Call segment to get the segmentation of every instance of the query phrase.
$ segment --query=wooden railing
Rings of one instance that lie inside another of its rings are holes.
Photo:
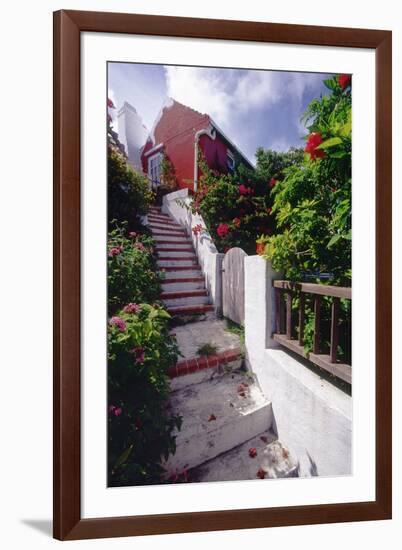
[[[351,299],[351,288],[308,283],[295,283],[288,281],[276,280],[272,283],[275,289],[276,327],[273,339],[283,346],[304,357],[316,365],[350,384],[352,380],[350,364],[338,362],[337,353],[339,341],[339,319],[340,299]],[[328,354],[321,353],[321,313],[323,296],[332,297],[331,312],[330,346]],[[312,352],[306,352],[304,348],[304,337],[306,302],[306,294],[312,295],[314,312],[314,324],[313,347]],[[292,306],[295,296],[299,296],[298,321],[298,335],[296,339],[293,335],[294,331],[292,324]]]

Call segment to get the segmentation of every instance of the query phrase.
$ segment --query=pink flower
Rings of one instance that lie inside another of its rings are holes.
[[[109,323],[111,326],[115,326],[118,327],[121,332],[124,332],[126,329],[126,325],[125,321],[121,318],[117,316],[115,316],[110,319]]]
[[[122,252],[123,248],[122,246],[117,246],[119,247],[113,247],[109,250],[108,255],[109,257],[113,257],[118,255]]]
[[[122,409],[121,407],[117,407],[114,405],[110,405],[109,408],[109,414],[113,415],[117,417],[121,415],[122,411]]]
[[[107,104],[108,108],[112,108],[114,109],[115,107],[113,102],[109,97],[107,100]]]
[[[137,235],[137,233],[133,231],[131,232],[129,232],[129,236],[133,238],[135,238]]]
[[[226,224],[222,223],[218,225],[217,230],[217,234],[221,237],[225,237],[229,232],[229,226]]]
[[[138,314],[141,309],[141,307],[137,304],[133,303],[129,303],[123,308],[123,312],[126,313],[131,313]]]
[[[136,363],[141,364],[143,364],[145,360],[145,349],[139,346],[130,350],[130,353],[134,354]]]
[[[267,211],[267,212],[270,216],[272,213],[272,208],[268,208]]]
[[[146,249],[144,245],[142,244],[144,243],[137,242],[139,243],[135,243],[134,247],[138,250],[142,251],[142,252],[146,251]]]
[[[113,414],[116,408],[116,406],[112,405],[110,405],[108,411],[109,409],[109,414]]]
[[[239,228],[241,224],[241,219],[238,217],[237,217],[233,219],[233,222],[236,227]]]

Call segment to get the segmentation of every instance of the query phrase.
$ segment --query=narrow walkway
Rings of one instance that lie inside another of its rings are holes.
[[[160,270],[166,272],[162,284],[162,299],[172,317],[173,327],[170,333],[175,336],[181,355],[178,363],[169,370],[172,390],[169,403],[171,412],[182,417],[182,427],[176,434],[176,452],[163,464],[170,478],[188,481],[205,481],[283,477],[296,474],[297,466],[292,460],[287,450],[283,450],[272,431],[273,421],[272,405],[265,397],[256,379],[242,368],[243,360],[243,349],[238,335],[228,331],[225,320],[217,319],[192,242],[180,224],[157,207],[153,207],[147,219],[156,243],[157,263]],[[275,465],[273,469],[267,452],[274,457]]]

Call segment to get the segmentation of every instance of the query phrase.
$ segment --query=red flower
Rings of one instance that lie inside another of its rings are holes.
[[[218,225],[217,229],[217,233],[219,237],[225,237],[229,232],[229,226],[226,224],[222,223]]]
[[[233,222],[236,227],[239,228],[241,224],[241,219],[238,217],[237,217],[233,219]]]
[[[270,182],[269,183],[269,187],[271,188],[275,187],[275,186],[278,182],[279,181],[274,178],[271,178]]]
[[[341,88],[344,90],[351,84],[351,77],[350,75],[342,74],[337,77],[338,82]]]
[[[311,160],[316,160],[316,158],[321,158],[325,157],[325,151],[316,148],[322,143],[322,137],[320,133],[312,132],[308,137],[305,149],[306,153],[310,154]]]
[[[265,477],[266,473],[261,467],[257,472],[257,477],[261,478],[259,479],[264,479]]]
[[[257,455],[257,449],[255,448],[250,448],[248,452],[250,457],[251,458],[255,458]]]
[[[115,107],[113,102],[109,97],[107,100],[107,104],[108,108],[112,108],[114,109]]]
[[[239,187],[239,193],[242,195],[250,195],[254,193],[253,189],[251,187],[247,187],[243,184],[242,183]]]

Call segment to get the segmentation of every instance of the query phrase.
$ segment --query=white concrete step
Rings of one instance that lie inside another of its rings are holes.
[[[178,231],[180,231],[179,232],[184,230],[182,226],[177,224],[161,222],[153,222],[153,221],[148,224],[148,227],[152,230],[150,231],[155,231],[157,232],[161,230],[174,231],[172,232]]]
[[[156,252],[160,252],[166,250],[171,251],[175,251],[188,250],[188,249],[193,251],[192,242],[189,240],[181,239],[181,240],[165,242],[158,241],[155,248]]]
[[[173,224],[177,224],[179,223],[169,216],[160,214],[152,214],[152,213],[148,215],[148,219],[150,222],[161,223]]]
[[[205,282],[203,277],[195,278],[181,278],[174,279],[170,281],[166,278],[162,283],[162,292],[183,291],[188,291],[201,289],[205,289]]]
[[[238,446],[197,467],[188,473],[189,481],[195,482],[230,481],[241,480],[282,478],[299,477],[299,462],[296,455],[283,445],[272,431],[266,431],[250,439]]]
[[[173,298],[161,298],[166,307],[169,308],[179,306],[188,306],[198,304],[210,304],[211,302],[209,295],[198,295],[194,296],[183,297]]]
[[[177,259],[177,257],[174,258],[176,259],[158,259],[156,264],[160,267],[186,267],[188,266],[195,267],[198,265],[196,259],[191,257],[187,258],[183,258]]]
[[[176,432],[176,453],[168,458],[164,466],[170,475],[177,471],[193,468],[235,447],[254,436],[271,428],[273,417],[271,403],[265,398],[257,384],[252,382],[244,374],[233,372],[211,380],[183,388],[172,393],[170,399],[170,407],[173,414],[182,416],[183,420],[181,430]],[[241,396],[239,392],[240,385],[247,381],[248,387],[247,393]]]
[[[180,244],[184,244],[188,246],[190,242],[192,245],[192,241],[187,237],[185,233],[179,235],[173,234],[166,232],[162,234],[152,234],[157,246],[168,243],[171,245],[171,243]]]
[[[157,254],[159,259],[173,258],[177,257],[186,258],[192,258],[196,261],[196,256],[193,249],[185,249],[183,250],[177,249],[173,250],[166,250],[168,251],[161,250],[157,250]]]
[[[163,236],[165,235],[183,237],[181,238],[186,238],[187,236],[185,230],[176,228],[169,228],[166,226],[164,227],[160,227],[156,228],[154,227],[150,227],[151,231],[152,234],[158,236]]]
[[[175,270],[168,270],[161,268],[160,270],[163,274],[162,285],[166,281],[167,283],[170,279],[189,278],[198,278],[202,277],[202,273],[200,269],[195,269]]]

